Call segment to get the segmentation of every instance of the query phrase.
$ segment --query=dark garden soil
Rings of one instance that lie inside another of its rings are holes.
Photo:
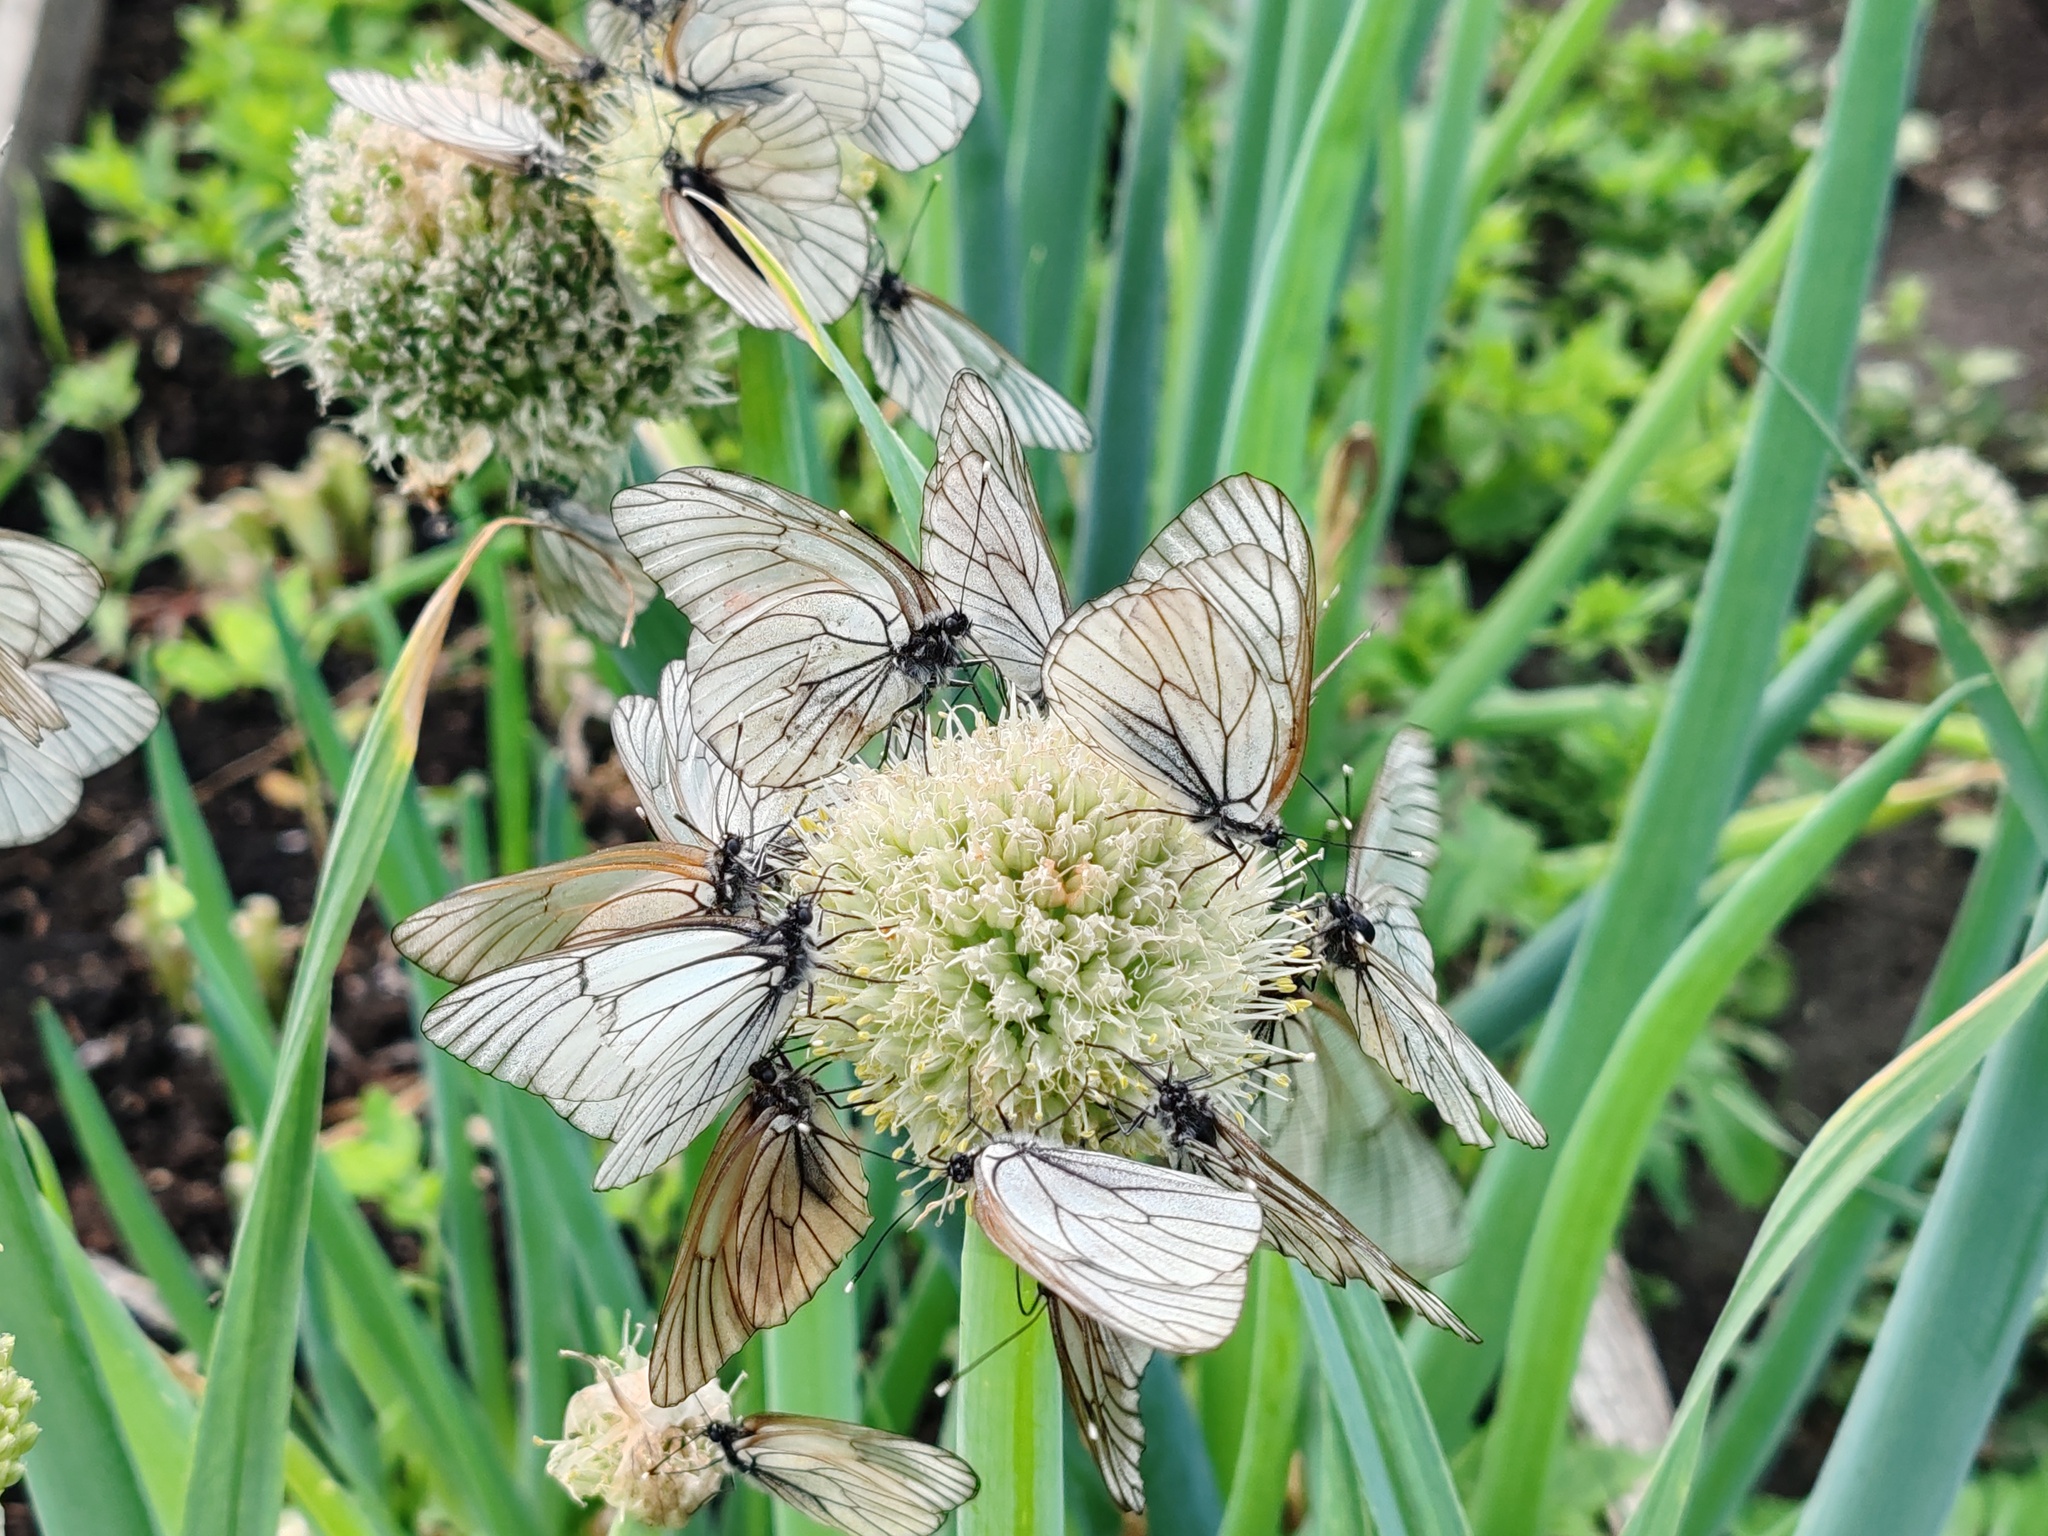
[[[68,1181],[86,1243],[113,1252],[112,1232],[81,1177],[37,1047],[30,1005],[43,996],[58,1010],[171,1222],[195,1252],[222,1257],[231,1227],[219,1181],[230,1118],[199,1034],[179,1026],[112,927],[123,911],[122,887],[157,841],[139,759],[92,780],[79,818],[44,844],[0,854],[0,1092],[44,1132]],[[2048,362],[2048,0],[1948,0],[1935,16],[1918,97],[1942,121],[1944,152],[1902,188],[1887,267],[1931,280],[1930,331],[1949,344],[2020,346],[2033,366],[2018,388],[2037,394]],[[1794,1055],[1784,1079],[1767,1087],[1795,1132],[1808,1133],[1893,1051],[1958,900],[1969,864],[1922,823],[1866,841],[1784,934],[1798,971],[1798,999],[1777,1027]],[[142,350],[140,436],[162,455],[202,465],[205,494],[218,494],[262,463],[297,464],[318,413],[298,381],[236,374],[228,345],[196,314],[197,273],[152,274],[91,248],[86,213],[59,188],[50,195],[64,319],[83,350],[134,337]],[[309,910],[316,864],[298,813],[275,806],[255,790],[250,756],[272,750],[283,726],[267,698],[252,696],[174,710],[171,722],[237,893],[269,892],[293,923]],[[1679,1300],[1651,1316],[1668,1372],[1682,1383],[1720,1309],[1759,1218],[1697,1176],[1698,1219],[1680,1232],[1646,1201],[1627,1230],[1626,1252],[1637,1269],[1669,1281]],[[400,976],[374,919],[364,916],[337,987],[330,1093],[338,1098],[412,1066]],[[113,0],[90,96],[127,134],[139,128],[176,57],[175,0]],[[432,711],[420,761],[424,781],[442,783],[482,761],[480,708],[460,692]],[[1832,0],[1737,0],[1729,9],[1743,22],[1803,21],[1827,44],[1841,12]],[[108,465],[98,442],[72,433],[57,446],[53,465],[89,504],[106,496]],[[1817,1467],[1832,1423],[1825,1408],[1811,1415],[1773,1478],[1779,1492],[1801,1492]],[[1955,212],[1940,189],[1961,174],[1987,175],[2005,194],[1999,211],[1979,220]],[[19,494],[0,511],[5,526],[38,528],[32,497]],[[143,582],[137,622],[179,599]],[[6,1536],[26,1531],[24,1508],[8,1504]]]

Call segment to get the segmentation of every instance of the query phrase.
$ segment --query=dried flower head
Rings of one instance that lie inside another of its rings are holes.
[[[1961,446],[1944,446],[1908,454],[1880,472],[1874,479],[1885,503],[1935,572],[1962,592],[1982,602],[2006,602],[2018,596],[2039,572],[2045,556],[2041,538],[2012,487],[1997,470]],[[1896,558],[1892,537],[1875,500],[1860,487],[1837,488],[1827,529],[1867,560],[1888,563]]]
[[[647,318],[620,281],[607,240],[570,182],[490,170],[419,134],[341,107],[324,135],[303,141],[297,160],[299,232],[287,261],[296,281],[271,285],[262,322],[274,363],[305,366],[324,401],[346,401],[354,413],[350,424],[378,462],[460,466],[493,446],[523,475],[571,479],[615,455],[633,418],[671,416],[710,397],[716,339],[725,324],[704,298]],[[568,87],[528,68],[487,63],[445,67],[432,77],[524,103],[565,132],[579,112]]]
[[[675,1407],[659,1408],[651,1401],[646,1360],[628,1342],[618,1360],[591,1358],[598,1379],[572,1396],[565,1412],[562,1438],[552,1445],[545,1469],[577,1500],[596,1498],[645,1525],[659,1529],[679,1527],[718,1491],[724,1475],[724,1459],[703,1434],[709,1422],[730,1418],[730,1397],[714,1381]]]
[[[1280,904],[1289,862],[1262,849],[1246,855],[1223,849],[1186,818],[1157,812],[1145,792],[1049,718],[1021,709],[998,721],[936,735],[925,755],[859,775],[835,804],[815,816],[807,847],[825,911],[835,977],[823,987],[813,1053],[851,1061],[860,1084],[856,1097],[883,1127],[900,1127],[927,1158],[977,1144],[1000,1125],[1043,1127],[1067,1141],[1092,1145],[1117,1126],[1117,1104],[1132,1095],[1132,1061],[1166,1065],[1216,1081],[1219,1108],[1240,1109],[1257,1085],[1243,1070],[1271,1053],[1252,1032],[1288,1011],[1285,991],[1304,929]],[[1119,1150],[1142,1151],[1143,1142],[1124,1135]]]
[[[25,1457],[39,1437],[40,1428],[28,1418],[39,1397],[32,1383],[13,1368],[12,1356],[15,1340],[12,1334],[0,1334],[0,1491],[10,1487],[23,1476]]]

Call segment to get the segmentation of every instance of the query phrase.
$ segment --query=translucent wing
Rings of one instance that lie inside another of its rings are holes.
[[[699,144],[695,165],[673,173],[661,196],[668,223],[697,275],[752,325],[783,330],[796,324],[781,297],[720,217],[721,209],[745,225],[783,267],[817,320],[830,324],[846,312],[860,292],[870,243],[866,217],[841,189],[839,149],[827,122],[807,96],[790,94],[718,123]]]
[[[581,1130],[614,1143],[595,1180],[600,1190],[628,1183],[664,1163],[709,1124],[753,1063],[784,1035],[795,996],[813,966],[811,916],[806,910],[773,925],[709,919],[520,961],[458,988],[431,1007],[421,1027],[429,1040],[481,1070],[540,1095]]]
[[[48,732],[62,729],[68,723],[63,711],[31,674],[29,668],[15,659],[16,652],[0,646],[0,717],[8,721],[32,743],[40,742]]]
[[[126,679],[100,670],[47,661],[35,663],[27,669],[32,680],[60,709],[67,724],[45,735],[35,750],[82,778],[96,774],[132,752],[156,724],[160,712],[153,696]]]
[[[979,1482],[968,1463],[939,1447],[858,1425],[796,1415],[764,1413],[746,1417],[729,1453],[739,1470],[768,1492],[816,1520],[857,1536],[930,1536],[950,1512],[974,1497]]]
[[[510,0],[464,0],[465,4],[508,38],[524,47],[561,73],[583,80],[594,80],[605,73],[604,61],[589,54],[568,37]]]
[[[921,427],[937,436],[942,430],[944,408],[953,379],[964,369],[980,375],[999,400],[1023,443],[1070,453],[1084,453],[1094,448],[1093,430],[1080,411],[964,315],[941,300],[906,283],[886,267],[877,266],[863,286],[863,345],[883,392],[900,404]]]
[[[620,700],[612,724],[620,758],[658,837],[711,851],[723,848],[729,836],[741,839],[738,855],[749,868],[762,869],[772,862],[794,819],[802,796],[747,784],[716,758],[697,731],[690,694],[691,680],[687,664],[678,660],[663,668],[659,701],[633,695]]]
[[[1249,1255],[1257,1245],[1262,1219],[1257,1200],[1184,1172],[1089,1150],[1005,1135],[989,1143],[975,1158],[974,1216],[992,1242],[1049,1291],[1127,1338],[1180,1354],[1212,1349],[1229,1336],[1242,1306]]]
[[[899,615],[837,585],[817,584],[789,592],[751,612],[749,620],[719,641],[701,647],[693,635],[689,656],[701,728],[711,750],[742,779],[765,788],[788,789],[810,785],[840,772],[852,753],[924,698],[928,685],[898,663],[912,633]]]
[[[1427,893],[1430,870],[1436,859],[1440,818],[1433,743],[1427,732],[1409,726],[1397,732],[1390,742],[1354,836],[1347,869],[1346,891],[1359,902],[1402,900],[1412,907],[1419,907]],[[1425,947],[1420,972],[1410,972],[1414,980],[1433,988],[1433,964]]]
[[[979,0],[925,0],[928,35],[950,38],[976,10]]]
[[[1286,1096],[1261,1106],[1260,1119],[1274,1130],[1270,1146],[1275,1158],[1301,1175],[1408,1273],[1424,1279],[1458,1266],[1467,1254],[1462,1188],[1433,1143],[1425,1139],[1397,1100],[1397,1089],[1364,1054],[1353,1031],[1320,1010],[1303,1017],[1309,1024],[1300,1037],[1282,1042],[1314,1058],[1290,1064]]]
[[[961,48],[946,35],[931,35],[924,0],[847,0],[846,8],[857,26],[870,35],[880,63],[879,91],[869,114],[853,133],[854,142],[897,170],[909,172],[938,160],[959,142],[980,101],[980,82]]]
[[[702,852],[659,843],[622,846],[467,886],[403,920],[391,935],[399,952],[431,974],[460,985],[514,963],[564,948],[678,922],[716,911],[715,890]]]
[[[585,27],[594,49],[610,67],[622,70],[650,71],[675,19],[682,9],[681,0],[590,0],[584,9]]]
[[[104,585],[97,569],[83,556],[51,541],[7,530],[0,530],[0,644],[26,661],[46,656],[76,632],[90,617]]]
[[[677,9],[664,46],[668,77],[693,105],[714,111],[749,110],[796,95],[810,101],[832,134],[852,134],[868,121],[878,98],[883,66],[871,35],[851,21],[845,0],[696,0]]]
[[[1065,588],[1035,503],[1020,501],[994,463],[970,451],[941,459],[926,482],[921,531],[921,553],[932,583],[945,602],[970,617],[973,650],[997,668],[1012,692],[1035,698],[1042,692],[1041,665],[1047,643],[1067,615]]]
[[[1364,1280],[1387,1299],[1399,1301],[1433,1324],[1470,1339],[1475,1338],[1446,1304],[1407,1274],[1316,1191],[1273,1158],[1246,1131],[1225,1119],[1215,1118],[1213,1142],[1189,1141],[1177,1150],[1190,1164],[1228,1188],[1239,1189],[1256,1196],[1264,1212],[1263,1237],[1277,1252],[1298,1262],[1326,1283],[1340,1286],[1352,1279]]]
[[[1330,965],[1331,980],[1364,1048],[1403,1087],[1427,1096],[1464,1142],[1484,1146],[1492,1144],[1479,1117],[1482,1106],[1493,1114],[1506,1134],[1535,1147],[1547,1144],[1542,1126],[1480,1048],[1470,1040],[1438,1003],[1428,943],[1412,911],[1401,904],[1363,907],[1374,929],[1373,939],[1360,945],[1355,959]]]
[[[1224,837],[1262,832],[1273,823],[1297,773],[1306,733],[1308,639],[1300,591],[1282,562],[1259,547],[1241,545],[1178,564],[1157,579],[1135,581],[1077,609],[1053,638],[1044,663],[1044,690],[1054,713],[1074,732],[1180,811],[1212,823]]]
[[[567,497],[531,494],[521,497],[527,513],[539,522],[566,530],[562,535],[537,528],[531,538],[531,565],[537,591],[545,605],[597,639],[616,643],[629,616],[644,611],[657,589],[631,559],[609,518],[592,511],[580,501]]]
[[[890,547],[839,514],[753,477],[701,467],[672,471],[653,483],[624,488],[612,501],[612,517],[619,534],[644,571],[691,620],[694,634],[716,641],[749,622],[773,599],[822,582],[840,586],[881,610],[899,615],[912,628],[938,614],[938,600],[921,574]]]
[[[1140,1411],[1140,1384],[1152,1351],[1150,1347],[1117,1334],[1047,1294],[1048,1314],[1067,1399],[1087,1446],[1115,1503],[1134,1514],[1145,1508],[1144,1488],[1139,1464],[1144,1442],[1144,1427]]]
[[[535,113],[523,105],[458,86],[402,79],[375,71],[343,70],[329,72],[328,83],[342,102],[384,122],[416,132],[484,164],[517,173],[558,174],[570,161],[566,147],[547,130]]]
[[[954,373],[945,392],[943,408],[933,433],[935,444],[935,470],[970,454],[978,455],[992,465],[1011,494],[1037,515],[1037,495],[1022,445],[1003,401],[985,376],[966,368]]]
[[[732,1112],[713,1147],[696,1187],[651,1351],[650,1378],[655,1404],[672,1407],[715,1378],[722,1365],[759,1329],[783,1323],[825,1283],[871,1222],[860,1155],[843,1137],[808,1079],[783,1071],[772,1084],[759,1084]]]
[[[1152,541],[1133,567],[1133,581],[1157,577],[1169,569],[1238,545],[1253,545],[1280,556],[1303,594],[1304,605],[1311,614],[1315,611],[1314,553],[1305,527],[1289,500],[1275,487],[1254,477],[1240,474],[1221,480],[1192,503]]]
[[[12,723],[0,718],[0,847],[16,847],[37,841],[58,830],[76,810],[82,797],[82,777],[61,763],[41,753]]]

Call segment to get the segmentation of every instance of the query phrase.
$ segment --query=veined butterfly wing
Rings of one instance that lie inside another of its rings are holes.
[[[0,645],[25,663],[48,655],[87,622],[104,586],[98,570],[83,556],[51,541],[7,530],[0,530]]]
[[[1436,860],[1440,818],[1433,743],[1428,733],[1413,726],[1400,729],[1390,740],[1365,807],[1357,825],[1347,866],[1346,890],[1356,899],[1382,889],[1414,908],[1427,896],[1430,872]],[[1433,961],[1425,952],[1413,979],[1433,982]]]
[[[48,732],[60,730],[68,723],[63,711],[10,650],[0,646],[0,717],[8,721],[32,744],[40,742]]]
[[[521,487],[520,498],[528,516],[547,526],[532,531],[530,562],[537,592],[548,609],[570,620],[593,638],[616,643],[629,617],[644,610],[657,589],[631,559],[609,518],[591,510],[580,499],[535,487]]]
[[[925,0],[926,26],[929,35],[939,37],[952,37],[976,10],[980,0]]]
[[[882,66],[871,38],[851,21],[844,0],[691,0],[675,12],[663,50],[668,81],[690,105],[715,112],[744,111],[796,94],[809,99],[834,134],[849,134],[866,121],[878,97]]]
[[[429,973],[458,985],[526,959],[565,948],[680,922],[717,911],[716,884],[704,852],[663,843],[641,843],[601,850],[565,861],[468,885],[399,922],[391,937],[399,952]]]
[[[755,1062],[784,1036],[798,991],[809,982],[815,966],[816,918],[810,903],[799,901],[774,923],[709,918],[526,959],[467,983],[435,1003],[422,1023],[425,1037],[473,1066],[541,1096],[581,1130],[614,1143],[594,1182],[600,1190],[629,1183],[664,1163],[710,1123]]]
[[[1140,1462],[1144,1441],[1144,1427],[1140,1410],[1140,1386],[1153,1350],[1147,1345],[1121,1336],[1047,1293],[1046,1300],[1052,1335],[1061,1368],[1064,1391],[1083,1438],[1114,1502],[1123,1509],[1138,1514],[1146,1507]]]
[[[1133,581],[1076,610],[1053,638],[1043,665],[1045,693],[1053,712],[1072,731],[1170,804],[1168,809],[1194,817],[1225,841],[1277,838],[1277,817],[1298,771],[1307,729],[1308,645],[1301,591],[1281,560],[1261,548],[1239,545],[1175,565],[1154,579]]]
[[[1090,452],[1094,445],[1093,429],[1079,410],[959,311],[934,296],[905,282],[898,274],[879,262],[868,273],[863,284],[863,346],[883,392],[901,405],[921,427],[937,436],[943,432],[943,413],[952,381],[965,369],[981,376],[1002,404],[1022,441],[1030,445],[1072,453]]]
[[[1067,595],[1026,475],[1021,498],[1004,463],[985,457],[969,443],[969,432],[949,433],[925,488],[920,542],[925,566],[935,588],[970,618],[973,651],[996,667],[1012,692],[1035,698],[1042,692],[1041,667],[1045,649],[1067,612]],[[974,373],[959,374],[946,415],[957,423],[971,415],[991,418],[1006,438],[999,405]],[[1000,454],[1006,443],[983,432],[975,435]],[[1009,456],[1022,463],[1011,439]],[[962,406],[962,396],[975,398],[973,407]]]
[[[662,56],[666,38],[682,8],[681,0],[587,0],[584,11],[585,28],[593,49],[609,67],[622,71],[652,73]]]
[[[783,1323],[823,1285],[870,1224],[860,1153],[846,1141],[811,1081],[771,1059],[754,1067],[755,1087],[729,1114],[696,1185],[650,1357],[650,1381],[655,1404],[673,1407],[712,1379],[757,1330]]]
[[[1312,616],[1315,610],[1315,569],[1312,545],[1299,513],[1277,488],[1248,474],[1227,476],[1196,499],[1158,534],[1134,564],[1132,580],[1154,579],[1170,569],[1238,545],[1253,545],[1279,555],[1302,591],[1304,606]]]
[[[510,0],[463,0],[466,5],[506,37],[524,47],[560,73],[582,81],[591,81],[601,78],[607,71],[606,61],[587,52],[567,36]]]
[[[749,323],[765,329],[794,329],[796,318],[721,215],[728,214],[746,226],[783,267],[819,323],[835,322],[859,296],[870,236],[865,215],[841,190],[839,149],[828,123],[808,97],[793,93],[721,120],[704,135],[692,161],[672,161],[661,197],[665,218],[696,274]]]
[[[765,1491],[817,1521],[857,1536],[929,1536],[943,1523],[946,1515],[975,1496],[979,1480],[967,1462],[940,1447],[856,1424],[792,1414],[759,1413],[733,1423],[713,1423],[706,1433],[723,1451],[730,1466]]]
[[[973,1158],[974,1216],[992,1242],[1051,1293],[1127,1338],[1178,1354],[1218,1347],[1233,1329],[1243,1303],[1249,1256],[1258,1243],[1262,1219],[1258,1200],[1183,1172],[1103,1153],[1007,1134],[990,1142]]]
[[[1040,511],[1025,452],[1005,404],[986,377],[970,369],[961,369],[950,376],[934,433],[936,470],[957,459],[976,453],[993,466],[1012,495],[1035,515]]]
[[[83,781],[131,752],[157,723],[158,705],[148,693],[125,679],[98,670],[45,661],[32,664],[22,673],[33,695],[52,708],[61,725],[41,730],[34,741],[6,715],[0,712],[0,846],[19,846],[51,834],[75,811],[82,795]]]
[[[44,755],[10,721],[0,717],[0,847],[15,847],[35,842],[55,832],[77,809],[83,793],[82,778],[58,761]]]
[[[869,35],[880,65],[877,94],[868,116],[852,132],[854,143],[898,170],[908,172],[937,161],[959,142],[980,101],[980,82],[961,48],[945,33],[933,33],[923,0],[846,0],[846,9],[855,26]]]
[[[368,69],[331,71],[327,81],[340,101],[380,121],[417,133],[484,165],[520,174],[558,175],[570,164],[569,152],[531,109],[517,103],[460,86],[402,79]]]

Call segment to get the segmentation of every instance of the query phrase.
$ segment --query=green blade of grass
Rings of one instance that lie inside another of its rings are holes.
[[[1679,1405],[1674,1424],[1624,1536],[1675,1536],[1697,1467],[1708,1408],[1731,1353],[1807,1246],[1880,1165],[1960,1086],[1994,1045],[2031,1010],[2048,986],[2048,946],[2042,946],[1991,987],[1933,1029],[1860,1088],[1812,1139],[1771,1205]]]
[[[958,1312],[959,1285],[955,1271],[936,1250],[927,1249],[891,1322],[892,1330],[867,1377],[864,1418],[870,1423],[897,1433],[908,1433],[925,1404],[942,1355],[946,1337]]]
[[[1552,107],[1601,36],[1617,0],[1570,0],[1552,14],[1535,46],[1474,145],[1464,191],[1463,229],[1469,230],[1507,178],[1527,139]]]
[[[132,1259],[158,1290],[179,1331],[202,1361],[206,1355],[214,1323],[207,1290],[127,1153],[110,1115],[77,1058],[68,1035],[47,1002],[38,998],[34,1012],[44,1054],[74,1138],[101,1199]]]
[[[836,500],[822,462],[813,405],[814,395],[811,363],[797,337],[749,328],[740,333],[738,377],[742,464],[746,472],[825,505]]]
[[[486,720],[488,760],[497,827],[498,872],[506,875],[532,866],[532,808],[526,742],[529,725],[526,668],[503,557],[487,559],[474,584],[478,606],[488,634]]]
[[[1556,1139],[1565,1137],[1628,1012],[1685,931],[1742,773],[1776,642],[1798,580],[1829,449],[1795,400],[1765,381],[1666,711],[1624,816],[1613,874],[1598,900],[1522,1078],[1523,1096]],[[1777,313],[1772,345],[1781,370],[1831,415],[1842,401],[1894,174],[1892,153],[1919,37],[1914,8],[1857,0],[1851,12],[1824,141]],[[1476,1348],[1416,1337],[1410,1351],[1445,1444],[1461,1444],[1499,1358],[1499,1342],[1551,1165],[1542,1153],[1504,1146],[1490,1154],[1472,1194],[1472,1257],[1443,1283],[1444,1296],[1489,1343]]]
[[[1229,128],[1228,158],[1220,195],[1202,236],[1202,287],[1184,405],[1174,433],[1176,471],[1168,500],[1174,509],[1188,504],[1218,476],[1216,449],[1224,424],[1234,366],[1242,339],[1263,226],[1258,209],[1265,188],[1268,146],[1290,9],[1285,0],[1251,0],[1240,22],[1240,48]]]
[[[38,1525],[46,1536],[155,1536],[158,1526],[91,1350],[89,1339],[53,1240],[55,1223],[45,1218],[43,1201],[4,1099],[0,1095],[0,1293],[6,1296],[5,1327],[16,1336],[12,1367],[31,1380],[40,1396],[33,1415],[42,1435],[25,1459],[27,1487]]]
[[[1685,1526],[1688,1536],[1711,1536],[1722,1529],[1775,1455],[1815,1386],[1864,1283],[1870,1263],[1896,1222],[1896,1206],[1879,1195],[1859,1194],[1836,1216],[1773,1307],[1767,1327],[1741,1360],[1738,1373],[1712,1424]],[[2040,881],[2043,859],[2023,818],[2007,796],[1997,811],[1991,840],[1975,862],[1963,901],[1901,1044],[1902,1049],[1997,978],[2011,964]],[[1894,1187],[1914,1188],[1924,1165],[1933,1128],[1929,1125],[1905,1140],[1877,1176]],[[2048,708],[2037,707],[2031,735],[2037,744],[2048,748]]]
[[[1014,32],[985,4],[957,35],[983,82],[983,100],[953,156],[950,189],[942,187],[939,197],[951,191],[956,211],[956,288],[963,310],[1000,343],[1014,352],[1021,348],[1022,312],[1018,278],[1018,246],[1015,215],[1007,180],[1007,130],[1009,89],[1015,78],[996,61],[999,35]],[[1022,7],[1009,6],[1004,19],[1015,22],[1014,33],[1021,34]],[[1013,47],[1022,39],[1012,34]]]
[[[1633,1010],[1565,1141],[1531,1238],[1515,1306],[1473,1514],[1475,1529],[1484,1536],[1534,1536],[1554,1453],[1562,1436],[1584,1323],[1652,1129],[1693,1041],[1738,972],[1855,836],[1889,789],[1924,752],[1939,720],[1964,695],[1984,686],[1975,682],[1954,687],[1925,711],[1920,724],[1872,756],[1748,870],[1662,967]]]
[[[428,684],[466,569],[459,565],[424,610],[401,662],[374,709],[344,793],[304,936],[287,1007],[276,1080],[257,1153],[254,1178],[224,1295],[212,1360],[215,1388],[203,1401],[183,1536],[274,1536],[283,1487],[283,1439],[289,1411],[295,1328],[312,1210],[331,983],[407,786]],[[472,557],[480,555],[501,523],[483,530],[471,546]]]
[[[1172,158],[1181,97],[1183,48],[1177,0],[1150,0],[1144,11],[1143,68],[1138,104],[1123,146],[1124,173],[1119,180],[1110,284],[1098,329],[1090,415],[1098,433],[1089,492],[1078,513],[1070,571],[1075,599],[1087,600],[1124,580],[1150,534],[1148,486],[1155,456],[1167,314],[1167,225]]]
[[[986,1238],[976,1222],[965,1224],[958,1351],[962,1366],[974,1365],[956,1380],[958,1450],[981,1477],[980,1492],[957,1515],[959,1536],[1063,1536],[1063,1406],[1051,1329],[1042,1315],[1031,1317],[1019,1306],[1024,1287],[1015,1268]]]
[[[1200,1425],[1189,1402],[1177,1362],[1166,1356],[1154,1355],[1140,1383],[1140,1408],[1147,1436],[1140,1460],[1150,1527],[1188,1536],[1214,1536],[1220,1524],[1223,1509],[1215,1471],[1204,1449]]]
[[[1277,1529],[1286,1499],[1290,1461],[1294,1446],[1304,1353],[1302,1315],[1288,1261],[1269,1250],[1255,1255],[1252,1277],[1259,1293],[1254,1322],[1250,1390],[1243,1406],[1241,1434],[1220,1527],[1223,1536],[1251,1536]]]

